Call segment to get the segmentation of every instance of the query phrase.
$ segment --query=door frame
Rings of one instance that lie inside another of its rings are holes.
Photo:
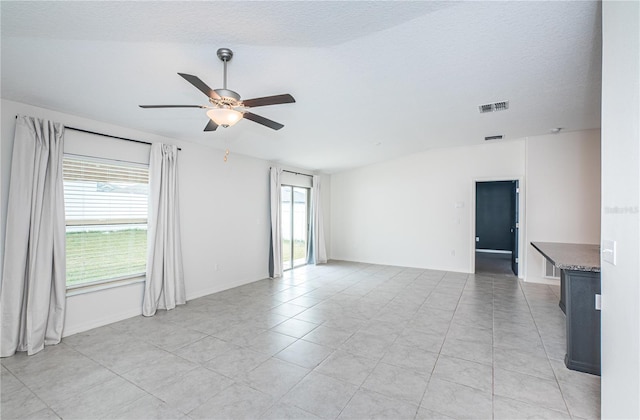
[[[469,243],[470,247],[469,269],[469,273],[475,273],[476,227],[476,183],[481,182],[510,181],[518,181],[519,188],[518,201],[518,218],[519,222],[518,243],[518,278],[523,279],[526,272],[526,247],[524,246],[525,240],[525,185],[523,176],[503,176],[499,177],[477,177],[472,179],[470,197],[470,232]]]

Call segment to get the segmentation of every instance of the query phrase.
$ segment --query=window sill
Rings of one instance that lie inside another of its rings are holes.
[[[67,289],[66,296],[68,297],[90,293],[120,287],[126,286],[138,283],[143,283],[146,279],[145,275],[137,277],[122,279],[115,280],[98,284],[94,284],[83,286],[75,287],[72,289]]]

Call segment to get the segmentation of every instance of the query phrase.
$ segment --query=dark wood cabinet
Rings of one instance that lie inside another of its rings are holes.
[[[566,316],[566,346],[565,365],[570,369],[597,375],[601,373],[601,322],[600,309],[596,307],[596,301],[601,292],[600,255],[599,245],[532,242],[531,245],[543,255],[548,261],[561,270],[561,285],[559,306]]]
[[[601,333],[601,321],[600,310],[596,308],[596,296],[601,294],[600,273],[568,270],[562,270],[561,273],[565,299],[566,331],[566,349],[565,364],[569,369],[600,375],[601,345],[600,341]]]

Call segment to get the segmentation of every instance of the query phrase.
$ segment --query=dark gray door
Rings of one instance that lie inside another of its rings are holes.
[[[512,270],[517,277],[518,273],[518,247],[519,225],[519,180],[514,180],[516,181],[512,181],[511,208],[513,209],[512,218],[511,232]]]
[[[491,182],[476,182],[476,249],[481,250],[504,251],[511,251],[513,246],[511,229],[513,225],[513,181],[495,181]]]

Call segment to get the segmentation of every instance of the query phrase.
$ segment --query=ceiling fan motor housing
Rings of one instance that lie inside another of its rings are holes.
[[[231,99],[235,101],[239,101],[240,99],[240,95],[236,92],[231,90],[225,89],[215,89],[214,91],[221,97],[227,99]]]

